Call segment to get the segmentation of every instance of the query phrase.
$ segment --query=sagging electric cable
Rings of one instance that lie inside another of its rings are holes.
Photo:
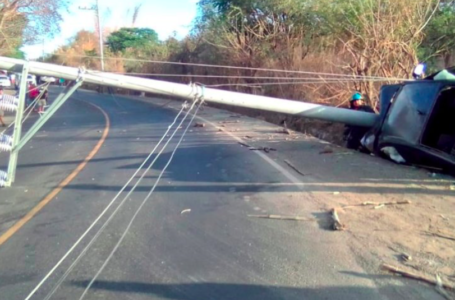
[[[13,137],[4,133],[11,128],[15,123],[15,121],[14,121],[9,124],[7,128],[0,132],[0,151],[7,152],[12,151]],[[22,125],[28,119],[34,108],[37,104],[38,102],[44,94],[48,86],[45,87],[45,88],[40,94],[30,105],[24,112],[26,114],[22,121]],[[2,186],[1,183],[0,186]]]
[[[28,113],[24,118],[22,122],[23,123],[25,122],[30,115],[33,110],[36,106],[38,102],[47,90],[49,86],[50,83],[46,83],[36,87],[37,88],[39,88],[45,86],[43,90],[30,104],[24,111],[24,115],[26,113]],[[6,131],[12,127],[15,123],[15,121],[14,121],[10,123],[7,128],[0,133],[1,134],[5,133]],[[29,92],[35,89],[35,88],[34,88],[29,90],[26,92]]]
[[[348,81],[352,80],[357,81],[368,81],[372,80],[389,81],[394,81],[393,78],[372,78],[360,76],[345,77],[295,77],[289,76],[285,77],[275,76],[246,76],[240,75],[236,76],[230,75],[211,75],[189,74],[153,73],[126,72],[113,72],[113,74],[125,75],[142,76],[167,77],[197,78],[220,79],[242,79],[265,80],[295,80],[330,81]]]
[[[89,283],[85,289],[79,300],[83,300],[85,296],[93,284],[104,269],[106,267],[110,260],[121,244],[135,220],[137,216],[154,192],[159,183],[161,178],[168,167],[171,164],[172,160],[188,130],[193,122],[200,108],[203,103],[203,100],[200,100],[196,110],[191,119],[188,123],[178,142],[173,151],[168,161],[160,173],[152,188],[136,211],[132,218],[125,229],[122,235],[106,259],[101,267]],[[191,110],[189,110],[186,115],[184,119],[187,117]],[[198,102],[199,101],[194,101],[192,107]]]
[[[378,76],[372,76],[349,74],[335,73],[325,72],[303,71],[286,70],[280,69],[275,69],[247,67],[234,66],[224,65],[218,65],[198,63],[182,62],[163,61],[140,59],[130,58],[126,58],[104,57],[104,59],[127,61],[141,62],[154,64],[173,65],[179,65],[199,67],[212,68],[230,69],[237,70],[248,70],[266,72],[284,73],[295,74],[308,74],[330,76],[339,77],[360,78],[379,79],[402,80],[405,78],[390,78]],[[97,56],[72,55],[72,57],[81,58],[90,58],[94,59],[102,57]],[[63,56],[63,54],[58,54],[55,56]]]
[[[288,85],[293,85],[316,84],[335,84],[348,83],[352,82],[353,83],[358,82],[358,80],[349,79],[345,79],[335,80],[327,80],[307,81],[303,81],[281,82],[270,82],[248,83],[231,83],[221,84],[207,85],[207,87],[227,87],[231,86],[250,87],[257,88],[265,86]],[[388,81],[390,80],[378,79],[371,79],[367,82],[381,82]]]
[[[147,163],[168,135],[168,134],[176,123],[183,112],[187,107],[187,102],[185,102],[172,123],[165,132],[160,140],[154,148],[139,167],[122,188],[111,201],[105,209],[92,224],[61,259],[41,281],[28,296],[25,300],[29,300],[62,263],[74,250],[91,230],[105,214],[110,207],[114,204],[124,191]],[[147,173],[150,170],[161,154],[173,138],[186,117],[186,114],[184,118],[179,124],[155,158],[150,164],[133,186],[126,196],[122,200],[116,208],[95,235],[72,263],[53,288],[47,295],[44,300],[50,299],[77,264],[101,234],[129,197],[140,183]],[[195,106],[193,105],[189,111]]]

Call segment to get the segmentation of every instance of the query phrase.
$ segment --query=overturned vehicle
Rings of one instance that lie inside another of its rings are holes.
[[[455,175],[455,67],[437,73],[423,79],[392,85],[385,85],[381,88],[380,97],[381,112],[379,120],[375,125],[362,139],[362,145],[371,152],[377,155],[389,158],[399,163],[405,163],[428,168],[435,169],[450,173]]]

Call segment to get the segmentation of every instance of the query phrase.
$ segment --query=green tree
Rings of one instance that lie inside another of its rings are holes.
[[[437,68],[436,63],[438,60],[442,62],[444,66],[442,67],[447,67],[453,64],[453,60],[455,45],[455,3],[452,1],[446,1],[441,3],[438,10],[428,24],[424,32],[425,36],[420,49],[420,57],[421,59],[430,63],[430,68],[434,70]]]
[[[5,55],[11,55],[15,53],[17,48],[23,44],[33,43],[40,39],[40,36],[47,35],[52,35],[58,32],[61,19],[60,11],[67,7],[67,0],[0,0],[0,54]]]
[[[147,28],[121,28],[121,29],[113,33],[108,37],[107,42],[108,45],[113,52],[123,52],[128,49],[146,49],[158,45],[160,42],[157,33],[153,29]]]

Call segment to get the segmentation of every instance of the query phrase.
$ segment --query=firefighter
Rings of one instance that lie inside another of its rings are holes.
[[[346,125],[346,128],[344,134],[346,142],[346,148],[362,151],[364,150],[361,144],[361,140],[368,130],[368,128],[359,126],[350,125]],[[358,111],[361,111],[370,113],[374,113],[374,110],[370,106],[366,105],[364,101],[361,93],[355,92],[352,96],[350,100],[350,109]]]

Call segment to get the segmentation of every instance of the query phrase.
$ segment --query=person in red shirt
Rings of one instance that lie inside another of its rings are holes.
[[[29,92],[29,101],[28,105],[29,105],[38,97],[40,93],[39,90],[34,84],[30,83],[28,88]]]

